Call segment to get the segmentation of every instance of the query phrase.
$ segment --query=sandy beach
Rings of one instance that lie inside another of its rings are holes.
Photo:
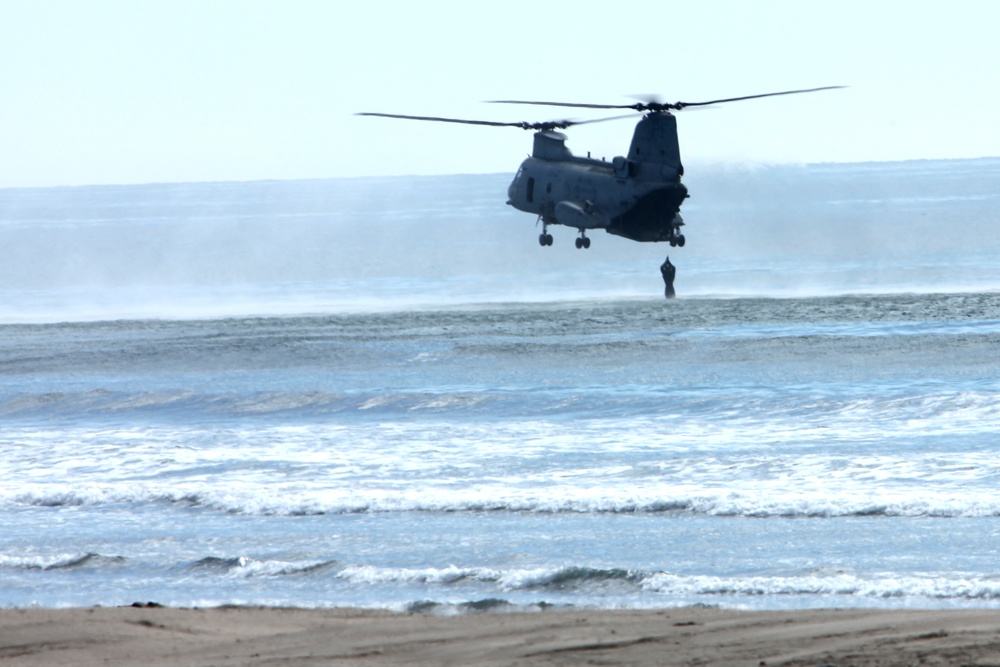
[[[319,610],[235,607],[204,609],[125,607],[57,610],[17,609],[0,611],[0,664],[14,666],[101,665],[186,666],[270,665],[279,666],[344,665],[630,665],[795,666],[1000,665],[1000,611],[908,611],[832,610],[777,612],[745,612],[698,608],[647,611],[554,611],[508,614],[479,614],[450,617],[347,609]]]

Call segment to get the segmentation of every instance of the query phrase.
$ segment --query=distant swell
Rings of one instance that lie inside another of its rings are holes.
[[[201,394],[185,391],[149,391],[132,394],[102,390],[93,390],[79,393],[55,392],[40,394],[20,394],[0,400],[0,417],[113,417],[161,415],[188,419],[194,417],[242,417],[317,416],[343,413],[376,416],[381,413],[419,413],[434,414],[473,409],[487,404],[501,410],[510,403],[519,404],[518,397],[482,392],[412,392],[381,394],[341,394],[313,391],[307,392],[271,391],[242,394],[237,393]]]
[[[361,421],[399,416],[433,418],[478,417],[558,420],[592,414],[634,419],[644,423],[652,419],[680,415],[689,420],[708,419],[720,424],[741,425],[751,418],[759,423],[788,426],[821,424],[825,427],[857,431],[870,423],[905,427],[907,420],[922,420],[933,431],[954,424],[963,429],[987,430],[1000,424],[1000,397],[995,390],[958,391],[943,386],[930,391],[889,393],[883,396],[827,396],[793,392],[764,398],[754,393],[717,399],[701,391],[665,391],[654,388],[631,392],[612,389],[601,391],[571,387],[519,392],[489,389],[445,390],[402,390],[345,392],[307,391],[277,391],[200,393],[184,390],[125,392],[97,389],[79,392],[22,393],[0,397],[0,417],[38,419],[77,418],[112,419],[157,417],[178,423],[196,420],[299,419],[338,417]]]

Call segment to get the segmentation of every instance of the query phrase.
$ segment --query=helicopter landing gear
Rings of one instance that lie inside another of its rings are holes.
[[[681,227],[685,224],[680,214],[676,212],[670,226],[670,233],[667,239],[671,247],[684,247],[686,240],[684,236],[680,231]]]
[[[539,243],[541,247],[552,246],[553,242],[553,236],[547,232],[547,223],[544,218],[540,215],[538,221],[542,222],[542,231],[538,238]]]
[[[575,244],[577,249],[585,249],[590,247],[591,243],[590,239],[586,236],[584,231],[582,229],[580,232],[580,237],[576,238]]]

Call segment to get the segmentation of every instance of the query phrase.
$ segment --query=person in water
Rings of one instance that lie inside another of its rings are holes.
[[[665,298],[671,298],[675,297],[675,292],[673,284],[676,273],[676,268],[670,261],[668,255],[664,262],[660,267],[661,274],[665,285]]]

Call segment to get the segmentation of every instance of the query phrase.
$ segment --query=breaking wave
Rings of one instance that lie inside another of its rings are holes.
[[[186,492],[168,489],[124,488],[65,489],[0,495],[0,506],[69,507],[112,505],[168,504],[182,508],[206,508],[223,513],[262,516],[310,516],[350,514],[425,513],[639,514],[693,515],[764,518],[905,517],[1000,517],[1000,499],[990,489],[876,489],[862,490],[863,481],[858,481],[845,488],[777,490],[763,484],[758,490],[738,490],[722,488],[676,489],[641,489],[626,487],[598,489],[568,486],[519,494],[503,487],[485,488],[477,492],[436,492],[430,489],[391,494],[379,492],[318,490],[310,495],[273,489],[266,497],[258,490]]]

